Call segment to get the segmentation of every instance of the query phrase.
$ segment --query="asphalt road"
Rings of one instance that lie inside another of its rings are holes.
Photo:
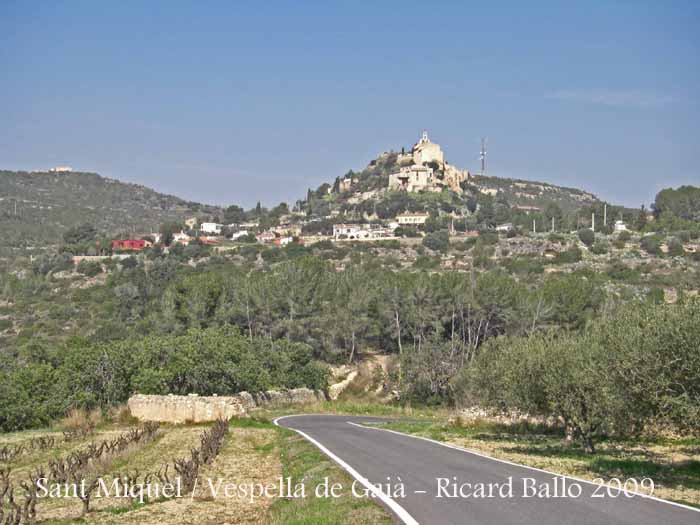
[[[700,512],[665,502],[640,496],[628,497],[612,489],[610,496],[605,489],[573,478],[557,477],[553,474],[488,458],[477,454],[377,428],[365,428],[362,423],[381,422],[383,418],[324,415],[300,415],[279,418],[275,423],[299,432],[339,463],[354,477],[372,485],[379,484],[383,494],[375,495],[378,501],[391,510],[398,522],[428,524],[558,524],[608,524],[651,525],[700,524]],[[356,493],[367,493],[361,482],[356,482]],[[483,493],[478,492],[479,484],[483,484]],[[493,487],[489,498],[489,487]]]

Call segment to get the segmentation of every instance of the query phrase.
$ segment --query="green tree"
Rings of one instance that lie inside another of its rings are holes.
[[[578,231],[578,237],[586,246],[590,247],[594,244],[595,240],[595,235],[593,231],[587,228],[583,228]]]
[[[97,235],[97,231],[94,226],[88,223],[85,223],[67,230],[63,235],[64,242],[67,244],[75,244],[94,241]]]
[[[239,206],[235,205],[231,205],[224,210],[224,222],[227,224],[239,224],[245,221],[245,212],[243,208]]]
[[[449,247],[449,236],[448,231],[442,230],[436,232],[430,233],[423,238],[422,243],[425,247],[435,251],[440,251],[445,252]]]

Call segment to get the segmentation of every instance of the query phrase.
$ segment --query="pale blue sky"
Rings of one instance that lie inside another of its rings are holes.
[[[658,188],[686,183],[700,185],[700,2],[580,2],[577,6],[556,2],[125,2],[27,2],[3,0],[0,9],[0,169],[38,169],[63,164],[146,185],[187,198],[217,204],[291,201],[305,194],[305,190],[365,164],[383,150],[411,146],[423,128],[442,145],[450,163],[477,170],[479,136],[489,136],[489,174],[540,180],[583,188],[611,201],[634,206],[651,201]]]

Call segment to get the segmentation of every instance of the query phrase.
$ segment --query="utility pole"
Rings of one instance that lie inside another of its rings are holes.
[[[480,157],[481,165],[481,176],[485,176],[486,160],[486,138],[482,136],[481,141]]]
[[[536,233],[536,219],[533,219],[533,233]]]
[[[603,226],[606,227],[607,225],[607,204],[604,204],[604,221]]]
[[[551,219],[551,231],[554,232],[555,230],[554,222],[555,220],[553,216]]]
[[[595,233],[595,213],[592,213],[592,224],[591,228]]]

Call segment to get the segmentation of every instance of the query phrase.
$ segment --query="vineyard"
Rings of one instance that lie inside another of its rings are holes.
[[[255,523],[265,521],[266,509],[274,500],[261,498],[252,501],[241,498],[212,499],[203,479],[222,479],[228,482],[275,481],[281,474],[279,458],[274,452],[277,431],[266,428],[230,428],[227,422],[219,421],[212,425],[170,426],[151,424],[115,427],[81,432],[27,432],[3,435],[0,444],[0,524],[5,525],[24,525],[36,523],[65,523],[78,520],[82,523],[198,523],[206,515],[206,522]],[[173,487],[171,491],[164,490],[159,494],[142,494],[138,488],[142,486]],[[109,490],[109,494],[100,493],[99,479]],[[73,486],[78,487],[77,493],[70,492]]]

